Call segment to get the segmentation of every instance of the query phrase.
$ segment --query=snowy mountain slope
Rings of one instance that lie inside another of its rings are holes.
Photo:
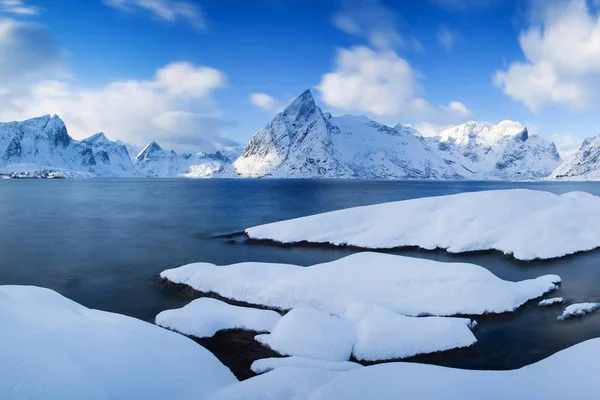
[[[277,115],[271,123],[254,135],[238,159],[234,162],[234,166],[239,175],[245,177],[261,177],[266,176],[277,177],[344,178],[351,177],[352,173],[348,168],[340,163],[332,142],[328,124],[322,112],[316,105],[311,93],[307,90],[297,98],[282,112]]]
[[[391,128],[364,117],[347,116],[333,117],[329,114],[324,114],[315,103],[311,92],[307,90],[297,98],[267,126],[255,134],[241,155],[234,163],[235,170],[241,177],[337,178],[390,179],[460,179],[459,175],[432,151],[428,147],[423,139],[413,134],[410,128]]]
[[[173,151],[166,151],[153,141],[133,158],[128,149],[134,150],[136,146],[131,146],[119,141],[111,141],[101,132],[80,141],[71,138],[63,121],[57,116],[46,115],[41,117],[19,122],[0,123],[0,174],[18,177],[120,178],[137,177],[210,177],[222,171],[231,164],[230,159],[221,153],[207,154],[203,153],[179,155]]]
[[[538,136],[530,136],[526,127],[517,122],[507,120],[492,126],[473,121],[441,132],[439,136],[424,138],[436,153],[447,162],[453,165],[457,173],[462,175],[467,179],[504,179],[508,180],[537,179],[550,175],[560,162],[560,157],[554,144]]]
[[[19,122],[0,123],[0,169],[14,173],[27,172],[35,176],[38,172],[55,170],[67,171],[67,175],[79,176],[116,177],[132,177],[137,175],[125,147],[109,140],[102,134],[97,134],[81,141],[74,140],[69,136],[64,122],[57,116],[47,115]]]
[[[574,154],[567,158],[552,174],[549,179],[574,180],[600,180],[600,135],[595,137],[586,139],[579,150]]]
[[[204,153],[200,152],[195,154],[187,153],[179,155],[174,150],[168,151],[161,148],[156,142],[152,141],[139,153],[135,159],[135,166],[137,171],[144,176],[158,178],[180,177],[197,178],[209,178],[224,171],[231,163],[228,157],[219,152],[213,153]]]

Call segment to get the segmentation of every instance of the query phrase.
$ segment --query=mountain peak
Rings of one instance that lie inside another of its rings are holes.
[[[281,114],[289,119],[293,120],[297,120],[307,116],[318,110],[318,108],[314,100],[314,98],[310,90],[311,89],[307,89],[287,106]]]
[[[99,132],[81,141],[91,143],[102,143],[111,141],[105,136],[103,132]]]
[[[163,152],[163,149],[154,141],[152,141],[140,152],[136,158],[137,160],[141,160],[145,159],[158,152]]]

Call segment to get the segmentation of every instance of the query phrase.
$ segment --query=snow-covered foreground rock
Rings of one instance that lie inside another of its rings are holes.
[[[352,353],[357,360],[366,361],[378,361],[404,358],[420,354],[424,354],[472,346],[477,341],[470,328],[476,326],[476,322],[465,318],[431,317],[412,317],[393,312],[380,306],[368,305],[355,303],[349,306],[343,317],[355,323],[356,340],[353,346]]]
[[[272,333],[256,336],[256,340],[283,355],[304,357],[329,361],[346,361],[350,359],[356,338],[354,327],[348,320],[309,308],[296,308],[287,313],[277,324]]]
[[[470,346],[477,341],[471,330],[476,323],[466,318],[449,318],[445,316],[460,314],[475,315],[513,311],[527,301],[557,288],[558,276],[550,275],[519,282],[503,281],[485,269],[472,264],[448,263],[377,253],[365,253],[352,255],[332,262],[306,267],[282,264],[248,263],[221,266],[205,263],[191,264],[163,272],[161,276],[173,282],[187,285],[201,292],[215,292],[227,298],[254,304],[290,311],[276,323],[270,334],[256,336],[257,340],[283,355],[298,356],[329,361],[347,361],[351,354],[359,360],[374,361],[394,359]]]
[[[4,400],[41,399],[81,400],[136,399],[210,399],[217,390],[236,382],[234,375],[209,352],[192,341],[180,335],[136,319],[120,315],[86,308],[48,289],[23,286],[0,286],[0,397]]]
[[[290,367],[280,368],[225,388],[216,395],[218,399],[260,400],[269,399],[323,400],[336,399],[417,399],[421,400],[456,399],[489,399],[493,400],[528,399],[562,400],[566,399],[593,400],[598,398],[597,373],[593,367],[600,356],[600,339],[592,339],[559,352],[539,362],[516,370],[502,371],[484,371],[456,369],[423,364],[396,362],[354,369],[344,372],[315,367]],[[564,384],[571,377],[574,384]]]
[[[206,263],[195,263],[161,272],[161,277],[175,283],[185,284],[201,292],[215,292],[224,297],[249,303],[287,310],[300,307],[309,307],[340,316],[354,303],[377,304],[395,312],[410,316],[434,315],[447,316],[459,314],[476,315],[487,313],[500,313],[513,311],[529,300],[555,289],[560,277],[553,275],[546,275],[533,279],[515,282],[501,280],[486,269],[473,264],[459,263],[445,263],[429,260],[379,253],[361,252],[331,262],[304,267],[294,265],[251,262],[222,266]]]
[[[544,307],[558,304],[562,304],[564,301],[563,297],[556,297],[552,298],[546,299],[540,301],[537,306]]]
[[[344,361],[328,361],[298,356],[291,356],[293,357],[271,358],[260,359],[253,362],[251,368],[254,373],[261,374],[279,368],[297,367],[316,368],[333,371],[345,371],[362,367],[362,365],[354,362]]]
[[[600,303],[575,303],[577,304],[572,304],[566,307],[562,314],[556,319],[560,320],[565,320],[574,317],[582,316],[591,313],[600,307]]]
[[[422,400],[453,399],[491,399],[495,400],[514,399],[533,399],[556,400],[570,399],[589,400],[598,398],[597,374],[594,368],[600,355],[600,339],[592,339],[562,351],[542,361],[516,370],[504,371],[481,371],[454,369],[430,365],[406,363],[388,363],[349,371],[339,375],[306,397],[311,400],[340,399],[418,399]],[[572,384],[567,383],[570,376],[573,380]]]
[[[453,253],[488,250],[497,250],[521,260],[545,259],[559,257],[582,251],[592,250],[600,246],[600,197],[582,192],[572,192],[559,195],[547,192],[521,189],[485,191],[401,201],[341,210],[248,228],[246,232],[250,238],[271,240],[284,243],[310,242],[378,249],[413,246],[429,249],[441,248]]]
[[[156,324],[175,331],[200,338],[213,336],[217,331],[231,329],[243,329],[261,332],[270,332],[281,317],[277,312],[246,307],[233,306],[219,300],[208,298],[198,298],[180,309],[168,310],[164,311],[157,315]]]

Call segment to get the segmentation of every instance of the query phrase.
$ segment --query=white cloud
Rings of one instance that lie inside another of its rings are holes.
[[[27,4],[21,0],[0,0],[0,13],[6,13],[18,15],[23,16],[29,16],[36,15],[40,12],[38,8]]]
[[[23,79],[39,76],[43,74],[65,74],[65,69],[62,61],[63,53],[58,42],[50,30],[39,24],[19,21],[8,18],[0,18],[0,85],[4,85],[8,82],[16,83]]]
[[[367,47],[354,47],[350,49],[338,49],[334,71],[323,75],[320,83],[317,88],[321,93],[323,100],[330,106],[338,110],[346,112],[362,112],[378,117],[414,118],[432,122],[453,121],[459,122],[472,117],[472,112],[462,103],[455,101],[443,106],[434,106],[421,97],[422,89],[419,82],[421,76],[419,72],[413,69],[409,63],[391,50],[376,51]]]
[[[582,144],[582,140],[574,137],[570,135],[564,135],[554,134],[550,136],[554,142],[561,156],[561,157],[565,158],[578,151]]]
[[[335,27],[346,33],[351,35],[365,37],[373,47],[383,49],[387,49],[402,45],[404,41],[402,37],[398,32],[398,15],[390,9],[386,7],[378,0],[343,0],[341,10],[335,14],[332,21]]]
[[[39,82],[29,87],[21,87],[4,95],[0,112],[0,120],[17,120],[50,113],[59,114],[66,122],[70,133],[78,139],[103,130],[109,137],[136,144],[144,144],[154,139],[166,147],[181,150],[212,150],[233,145],[233,141],[224,134],[224,129],[232,123],[221,116],[210,96],[214,91],[225,86],[225,75],[212,68],[176,62],[159,69],[152,80],[125,80],[113,82],[98,88],[76,88],[70,82],[53,80]]]
[[[598,105],[600,88],[600,19],[597,11],[591,10],[585,0],[571,0],[562,2],[542,3],[546,6],[538,12],[537,21],[519,35],[520,46],[525,57],[526,62],[514,62],[505,70],[496,71],[494,82],[508,96],[523,103],[534,112],[549,104],[557,104],[564,105],[571,109],[586,109]]]
[[[164,89],[168,93],[175,96],[204,97],[216,88],[224,87],[226,84],[226,77],[222,72],[213,68],[204,66],[198,67],[186,62],[176,62],[168,65],[167,67],[159,69],[156,74],[155,85]]]
[[[279,107],[279,102],[273,97],[265,93],[252,93],[249,97],[250,102],[256,106],[264,110],[271,110],[275,109]]]
[[[449,29],[445,27],[440,27],[438,31],[437,38],[439,43],[445,48],[447,52],[452,52],[455,42],[460,38],[460,34],[456,31]]]
[[[104,0],[104,4],[122,11],[129,12],[145,11],[151,13],[157,18],[170,23],[185,22],[198,29],[202,29],[206,28],[206,21],[203,13],[200,7],[193,2],[184,0]]]

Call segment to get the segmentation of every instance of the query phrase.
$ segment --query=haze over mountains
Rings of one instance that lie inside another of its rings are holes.
[[[364,116],[334,116],[323,112],[316,104],[311,92],[307,90],[276,116],[267,126],[256,133],[237,159],[221,152],[180,154],[164,149],[153,141],[136,154],[137,148],[119,141],[110,141],[102,132],[83,140],[75,140],[69,136],[64,122],[57,116],[45,116],[20,122],[0,123],[0,174],[16,177],[30,176],[91,178],[172,177],[208,178],[212,177],[289,178],[495,180],[570,179],[600,179],[600,138],[587,140],[579,152],[568,158],[563,164],[554,144],[539,136],[530,135],[527,128],[517,122],[507,121],[491,126],[477,122],[470,122],[444,131],[434,137],[424,137],[410,125],[385,126]]]

